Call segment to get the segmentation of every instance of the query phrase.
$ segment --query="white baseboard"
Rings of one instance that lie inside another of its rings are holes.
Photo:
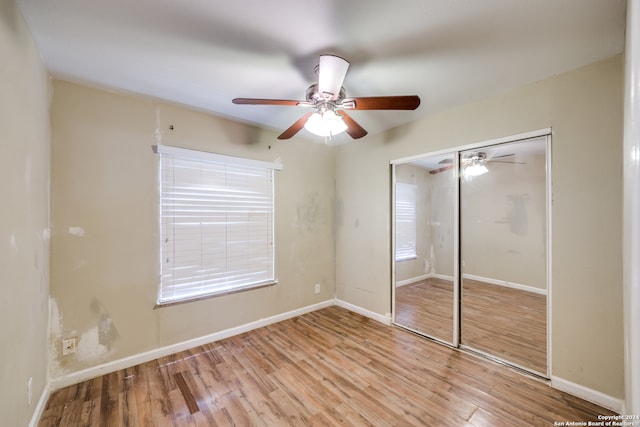
[[[386,325],[391,325],[391,318],[390,314],[386,315],[382,315],[368,310],[336,298],[335,301],[335,305],[346,309],[377,321]]]
[[[446,275],[434,273],[428,273],[430,274],[425,274],[400,281],[396,282],[396,287],[399,287],[412,284],[418,282],[431,278],[435,278],[449,281],[453,282],[454,278],[453,276]]]
[[[603,393],[556,376],[551,376],[551,387],[599,405],[618,413],[623,413],[624,409],[624,400],[607,395]]]
[[[495,285],[521,290],[538,294],[547,295],[547,290],[528,285],[521,284],[515,283],[478,276],[470,274],[464,274],[462,278],[479,281]]]
[[[74,372],[51,380],[50,385],[51,390],[55,390],[100,376],[176,353],[182,351],[230,337],[291,318],[334,305],[334,300],[329,300],[315,304],[255,321],[250,323],[211,334],[152,350],[109,362],[79,371]]]
[[[43,390],[30,420],[29,427],[36,427],[44,411],[47,402],[52,392],[58,389],[97,377],[195,347],[220,340],[301,315],[335,305],[367,317],[386,325],[391,325],[392,321],[390,314],[382,315],[336,298],[259,320],[243,325],[190,340],[185,341],[117,360],[66,375],[50,380]],[[623,413],[625,401],[556,376],[551,376],[551,387],[607,408],[618,413]]]
[[[50,385],[51,384],[47,383],[44,388],[38,401],[36,405],[30,421],[29,423],[29,427],[37,427],[45,408],[48,401],[51,393]]]
[[[431,276],[434,278],[453,282],[455,278],[454,277],[449,275],[439,274],[436,273]]]
[[[433,273],[428,273],[430,274],[426,274],[399,281],[396,282],[396,287],[399,287],[415,283],[435,276],[434,275]]]

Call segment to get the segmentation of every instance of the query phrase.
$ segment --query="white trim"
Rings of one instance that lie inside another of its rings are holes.
[[[426,274],[419,276],[414,277],[400,281],[396,282],[395,286],[398,287],[409,285],[417,282],[431,278],[435,276],[433,273],[429,273],[431,274]]]
[[[516,142],[523,140],[550,135],[552,131],[551,127],[527,132],[514,135],[481,141],[461,146],[457,146],[453,148],[449,148],[437,151],[429,152],[392,160],[390,162],[391,165],[405,163],[424,158],[425,157],[442,154],[451,153],[456,154],[457,152],[491,145],[495,145],[505,143]]]
[[[50,380],[50,389],[55,390],[100,376],[166,356],[195,347],[227,338],[301,315],[334,305],[334,300],[327,300],[322,302],[262,319],[242,325],[193,339],[170,345],[109,362],[79,371],[75,372]]]
[[[622,413],[624,408],[624,402],[622,399],[613,397],[606,394],[556,376],[551,376],[551,387],[599,405],[609,409],[618,413]]]
[[[481,147],[486,147],[500,144],[509,143],[513,143],[535,138],[551,135],[552,131],[551,127],[537,130],[514,135],[497,138],[478,142],[459,147],[457,147],[455,151],[461,152],[462,151],[473,149]]]
[[[456,155],[458,150],[455,148],[449,148],[436,151],[432,151],[425,153],[418,154],[398,159],[391,160],[390,163],[392,165],[407,163],[413,162],[414,161],[423,159],[427,157],[443,155],[448,154]]]
[[[50,383],[47,383],[44,388],[38,401],[35,407],[30,421],[28,425],[30,427],[37,427],[38,424],[51,394]]]
[[[467,279],[479,281],[491,284],[510,288],[529,292],[543,295],[547,295],[547,290],[535,287],[528,285],[521,284],[505,281],[468,274],[463,274],[463,279]]]
[[[395,193],[396,175],[396,167],[392,164],[390,164],[390,185],[389,189],[390,193],[390,225],[389,229],[391,234],[390,239],[391,246],[389,248],[389,255],[391,278],[390,276],[391,297],[390,318],[391,322],[395,322],[396,314],[395,305],[396,307],[396,263],[395,258],[396,236],[396,228],[395,209],[396,197]]]
[[[461,298],[461,263],[460,259],[461,255],[461,238],[460,191],[461,186],[460,159],[460,151],[455,151],[454,160],[454,164],[455,170],[454,175],[455,183],[454,187],[453,234],[454,264],[453,291],[453,335],[452,343],[455,347],[459,347],[461,343]]]
[[[418,282],[428,279],[433,278],[450,281],[454,281],[455,277],[447,275],[434,273],[426,274],[414,277],[397,282],[396,282],[395,286],[398,287],[409,285]]]
[[[251,167],[270,169],[281,171],[283,169],[283,165],[278,161],[274,162],[270,162],[237,157],[202,151],[162,145],[153,145],[152,148],[156,154],[176,156],[183,158],[195,160],[201,160],[207,162],[240,164],[244,166]]]
[[[552,345],[552,277],[552,213],[553,189],[552,185],[553,181],[552,168],[552,133],[546,137],[545,160],[546,158],[546,172],[545,176],[546,182],[546,273],[547,295],[547,326],[547,367],[546,376],[549,377],[552,371],[552,356],[553,352]]]
[[[624,93],[623,158],[623,221],[622,225],[623,247],[623,293],[624,349],[625,407],[629,414],[640,414],[640,341],[640,311],[637,307],[640,303],[640,223],[638,219],[640,215],[640,65],[640,0],[627,0]]]
[[[342,300],[335,298],[335,305],[364,316],[372,319],[389,326],[392,324],[390,315],[385,316],[365,309]]]
[[[417,259],[417,255],[413,254],[413,255],[404,256],[395,259],[395,262],[400,262],[413,260]]]
[[[454,281],[455,278],[456,277],[447,275],[434,273],[432,276],[433,278],[450,281]]]

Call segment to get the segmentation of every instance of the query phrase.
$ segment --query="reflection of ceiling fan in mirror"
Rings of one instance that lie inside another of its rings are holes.
[[[346,98],[345,90],[342,86],[350,63],[344,59],[334,55],[321,55],[316,70],[318,77],[318,83],[310,86],[307,90],[306,101],[272,99],[238,98],[233,99],[233,104],[267,105],[309,107],[315,110],[308,112],[282,133],[277,139],[289,139],[299,132],[303,127],[315,135],[329,137],[345,132],[355,140],[366,135],[367,131],[363,128],[343,110],[414,110],[420,105],[420,99],[417,95],[401,96],[386,96]]]
[[[515,154],[508,154],[496,156],[488,158],[486,152],[471,152],[473,153],[463,154],[461,160],[461,166],[465,174],[471,176],[477,176],[486,173],[488,170],[484,164],[489,162],[496,163],[525,164],[527,163],[510,160],[497,160],[500,159],[504,159],[515,156]],[[431,174],[437,174],[454,168],[454,162],[452,158],[447,158],[440,161],[438,164],[443,166],[428,172]]]

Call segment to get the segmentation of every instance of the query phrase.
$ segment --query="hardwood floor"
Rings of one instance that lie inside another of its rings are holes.
[[[395,323],[432,337],[449,343],[453,343],[453,322],[454,298],[453,281],[436,278],[429,278],[418,282],[397,287],[395,291]]]
[[[503,366],[438,344],[396,327],[390,327],[338,307],[332,307],[110,374],[56,391],[50,396],[39,426],[330,426],[335,425],[364,426],[552,426],[555,421],[594,421],[598,415],[612,412],[561,392]]]
[[[461,302],[461,343],[478,351],[494,356],[545,376],[547,364],[546,296],[539,294],[473,280],[464,279]],[[430,278],[411,284],[397,287],[395,300],[396,308],[396,323],[423,334],[451,343],[453,339],[453,282],[437,278]]]
[[[473,348],[508,361],[546,376],[547,366],[547,304],[545,295],[525,291],[468,279],[464,279],[462,288],[461,321],[461,343]]]

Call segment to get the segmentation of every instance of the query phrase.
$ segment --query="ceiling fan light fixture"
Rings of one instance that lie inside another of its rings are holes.
[[[488,171],[487,167],[483,164],[476,162],[475,162],[470,165],[466,166],[464,170],[464,174],[471,177],[474,177],[482,175],[488,172]]]
[[[337,115],[332,110],[327,110],[319,114],[319,112],[312,114],[306,122],[304,126],[306,130],[315,135],[325,137],[333,136],[341,133],[347,130],[347,126],[344,122],[341,117]]]

